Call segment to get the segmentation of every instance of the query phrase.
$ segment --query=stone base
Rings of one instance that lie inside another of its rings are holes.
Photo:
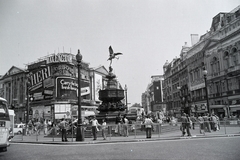
[[[120,112],[122,116],[127,113],[124,112],[126,111],[117,111],[113,112],[101,112],[95,116],[97,117],[96,118],[100,124],[102,123],[102,119],[106,119],[106,122],[112,124],[110,123],[115,123],[116,118],[119,112]],[[128,113],[127,115],[127,119],[132,121],[136,121],[137,115],[136,113]]]

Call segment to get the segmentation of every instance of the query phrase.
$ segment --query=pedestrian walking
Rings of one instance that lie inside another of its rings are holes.
[[[37,119],[36,118],[35,126],[35,130],[37,135],[40,135],[41,125],[40,121]]]
[[[59,125],[60,130],[61,128],[62,138],[63,143],[64,141],[68,141],[67,138],[66,132],[67,124],[67,123],[63,117]]]
[[[97,133],[99,129],[98,130],[98,126],[100,126],[100,123],[99,125],[98,121],[95,116],[92,117],[94,118],[90,120],[90,122],[92,126],[92,131],[93,137],[94,139],[92,140],[97,140]]]
[[[217,126],[216,130],[219,131],[220,129],[220,121],[219,117],[215,114],[214,116],[216,117],[217,122]]]
[[[48,120],[47,125],[48,132],[50,132],[51,128],[52,128],[52,124],[51,120]]]
[[[152,120],[151,120],[149,115],[148,114],[144,121],[146,132],[146,138],[151,138],[151,134],[152,128],[153,123]]]
[[[200,113],[198,117],[198,121],[200,125],[199,129],[200,127],[200,134],[204,134],[205,133],[204,120],[202,116],[201,115]]]
[[[187,135],[190,136],[191,136],[190,129],[190,120],[189,116],[185,113],[183,113],[182,120],[182,137],[186,135],[185,134],[187,131]]]
[[[195,124],[197,121],[196,117],[192,114],[190,118],[190,119],[192,122],[192,128],[194,131],[195,127]]]
[[[206,115],[205,113],[203,117],[204,121],[204,125],[205,129],[204,127],[205,132],[211,132],[209,118],[209,114],[207,113]]]
[[[47,135],[48,130],[47,126],[47,122],[48,121],[44,120],[43,125],[44,131],[44,135]]]
[[[28,133],[30,137],[33,133],[33,129],[34,125],[33,120],[30,119],[28,123]]]
[[[121,113],[119,112],[117,117],[116,118],[115,124],[116,123],[115,133],[120,135],[121,137],[122,133],[122,122],[123,124]]]
[[[106,140],[106,127],[107,129],[106,119],[104,119],[103,118],[101,127],[102,129],[102,134],[103,140]]]
[[[126,113],[123,117],[123,133],[124,137],[128,137],[129,133],[128,132],[128,127],[129,121],[126,116]]]
[[[213,125],[213,131],[219,131],[219,120],[218,116],[217,116],[213,113],[212,112],[212,117],[211,117]]]

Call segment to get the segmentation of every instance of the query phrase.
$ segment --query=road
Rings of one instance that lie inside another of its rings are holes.
[[[40,160],[44,159],[51,160],[63,160],[70,159],[68,160],[85,159],[83,160],[90,159],[151,159],[184,160],[188,159],[191,160],[202,160],[215,160],[235,160],[239,159],[240,155],[239,149],[240,145],[240,139],[237,135],[236,137],[227,137],[203,138],[199,139],[195,138],[190,139],[170,140],[151,141],[133,142],[113,143],[91,144],[73,144],[61,145],[51,144],[27,144],[21,143],[17,144],[13,144],[9,147],[7,152],[0,153],[0,160]]]

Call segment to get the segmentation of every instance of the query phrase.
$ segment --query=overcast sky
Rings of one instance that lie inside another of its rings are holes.
[[[220,12],[229,12],[239,5],[239,0],[0,0],[0,75],[5,74],[13,65],[25,69],[25,65],[49,54],[63,52],[76,54],[79,48],[83,57],[83,61],[90,63],[90,67],[96,67],[103,64],[108,70],[109,64],[107,60],[109,55],[108,48],[111,45],[114,51],[123,53],[118,60],[113,60],[113,70],[122,86],[128,85],[128,102],[132,104],[137,103],[141,103],[141,95],[146,89],[151,80],[152,75],[163,75],[163,66],[166,60],[171,61],[174,57],[179,57],[181,49],[185,42],[191,43],[190,34],[196,34],[203,35],[210,29],[212,18]]]

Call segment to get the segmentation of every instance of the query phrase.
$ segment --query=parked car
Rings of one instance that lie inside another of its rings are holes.
[[[25,124],[21,123],[22,124],[16,124],[14,125],[14,129],[13,130],[14,134],[22,134],[23,132],[23,128],[25,128]]]

